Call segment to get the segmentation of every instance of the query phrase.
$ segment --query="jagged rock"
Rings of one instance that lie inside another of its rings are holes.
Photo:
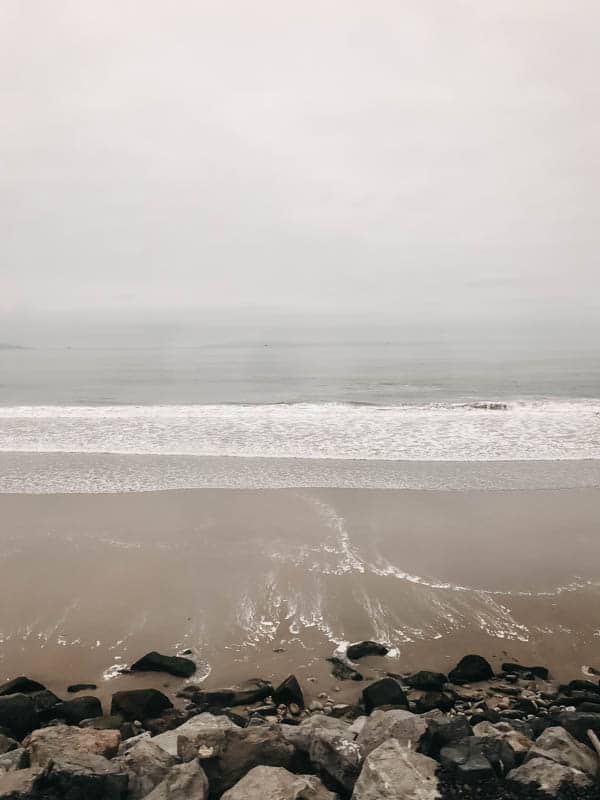
[[[111,758],[117,754],[121,738],[118,731],[107,730],[83,729],[60,724],[36,730],[30,735],[24,743],[29,752],[31,766],[45,768],[52,761],[64,753],[86,753]]]
[[[172,675],[180,677],[189,677],[195,673],[196,669],[196,665],[192,660],[178,656],[163,655],[153,650],[131,665],[131,671],[154,671],[165,672]]]
[[[420,714],[429,712],[435,709],[438,709],[443,712],[448,712],[455,706],[456,700],[455,696],[450,692],[438,692],[430,691],[424,693],[421,697],[417,697],[414,701],[414,706],[417,713]]]
[[[600,694],[600,685],[588,680],[578,679],[569,682],[567,688],[569,692],[580,691],[586,692],[590,692],[596,695]]]
[[[350,741],[354,741],[354,733],[351,726],[343,720],[322,714],[314,714],[306,718],[297,726],[282,726],[281,731],[285,739],[297,749],[305,753],[309,753],[311,740],[323,732],[323,731],[346,736]]]
[[[346,656],[353,661],[367,656],[386,656],[390,649],[385,645],[372,641],[367,640],[349,645],[346,651]]]
[[[195,705],[204,708],[223,708],[241,705],[246,705],[261,701],[272,695],[273,689],[271,684],[260,679],[252,679],[240,685],[221,689],[207,690],[200,686],[189,685],[182,690],[178,696],[188,697]]]
[[[97,685],[92,683],[77,683],[79,684],[74,684],[67,687],[67,692],[72,693],[76,693],[82,691],[93,691],[97,690]]]
[[[83,696],[60,703],[52,707],[51,712],[53,717],[65,720],[69,724],[75,725],[79,724],[83,720],[102,716],[102,706],[100,700],[93,696]]]
[[[399,682],[393,678],[387,677],[370,684],[362,691],[362,699],[367,713],[371,713],[372,710],[381,706],[401,706],[408,709],[408,700]]]
[[[518,675],[525,678],[530,676],[540,678],[543,680],[547,681],[549,677],[549,672],[547,668],[542,666],[526,666],[514,663],[505,662],[501,666],[502,671],[506,673]]]
[[[0,726],[8,730],[13,737],[20,740],[37,727],[39,720],[39,716],[35,709],[35,705],[33,699],[27,694],[14,694],[4,695],[0,697]]]
[[[178,756],[177,742],[180,735],[184,737],[197,749],[213,731],[223,731],[237,727],[227,716],[215,716],[205,712],[193,717],[178,727],[153,737],[153,742],[172,756]]]
[[[61,798],[72,800],[125,800],[127,793],[128,775],[119,770],[119,765],[101,756],[86,752],[69,750],[55,756],[36,782],[36,790],[40,797]]]
[[[288,706],[295,703],[301,710],[305,707],[303,694],[295,675],[290,675],[273,691],[272,696],[273,703],[277,705],[282,704]]]
[[[25,748],[20,747],[9,751],[0,756],[0,775],[9,772],[25,768],[29,765],[29,759],[28,754]]]
[[[486,737],[494,739],[503,739],[507,741],[511,747],[516,757],[521,760],[529,750],[533,744],[532,739],[514,728],[507,722],[492,723],[484,720],[473,727],[473,732],[476,737],[482,738]]]
[[[558,724],[570,733],[577,740],[585,744],[589,743],[587,732],[590,728],[600,737],[600,714],[588,713],[580,713],[572,711],[566,711],[558,714]]]
[[[6,682],[0,686],[0,696],[3,696],[15,694],[29,694],[35,692],[46,690],[46,687],[39,683],[31,679],[24,676],[20,676]]]
[[[35,795],[35,788],[42,771],[38,769],[21,769],[23,770],[11,771],[0,775],[0,800],[31,800]]]
[[[207,800],[209,793],[209,784],[205,773],[197,760],[187,763],[175,765],[163,781],[147,796],[144,800]]]
[[[222,800],[337,800],[337,795],[327,790],[317,777],[309,775],[295,775],[282,768],[258,766],[253,769],[233,787],[223,795]]]
[[[437,759],[443,747],[453,744],[473,735],[473,731],[465,717],[459,716],[454,717],[442,716],[427,720],[427,731],[421,742],[421,751],[425,754]]]
[[[233,786],[248,772],[256,766],[273,766],[289,768],[294,754],[294,747],[284,739],[281,728],[288,726],[266,725],[251,727],[243,729],[236,727],[223,731],[223,741],[216,756],[205,761],[203,765],[208,778],[212,794],[217,796]],[[180,746],[185,737],[179,737]]]
[[[487,680],[493,677],[493,671],[486,659],[479,655],[470,654],[463,657],[456,666],[448,675],[448,679],[451,683],[460,684],[482,681]]]
[[[375,710],[366,720],[357,738],[357,742],[363,758],[378,747],[385,741],[394,738],[402,744],[417,749],[419,742],[427,730],[427,721],[421,717],[405,710],[396,709],[388,711]]]
[[[120,715],[126,720],[138,720],[143,722],[148,719],[156,718],[165,710],[173,707],[171,701],[161,692],[155,689],[136,689],[120,691],[112,695],[111,715]]]
[[[526,785],[533,784],[552,796],[556,795],[559,787],[564,783],[571,784],[578,788],[584,788],[590,785],[592,781],[585,773],[562,765],[545,758],[534,758],[513,770],[507,775],[507,780]]]
[[[165,779],[176,762],[176,758],[170,755],[150,739],[145,738],[139,741],[124,754],[114,759],[112,763],[119,766],[121,772],[125,772],[129,777],[128,796],[129,800],[139,800],[148,794]]]
[[[563,728],[557,726],[547,728],[536,741],[530,749],[526,757],[526,761],[540,757],[546,758],[557,763],[583,772],[592,776],[596,774],[598,766],[598,758],[592,750],[575,739]]]
[[[318,769],[321,774],[325,774],[329,776],[346,791],[351,792],[359,774],[362,757],[358,744],[345,732],[341,732],[330,729],[321,728],[316,730],[311,740],[308,753],[310,760]]]
[[[360,681],[364,680],[364,676],[349,663],[340,657],[334,656],[325,659],[332,664],[331,672],[334,677],[339,680],[349,680]]]
[[[382,744],[367,757],[352,794],[352,800],[437,800],[441,797],[436,772],[438,766],[437,762],[402,745],[397,740],[391,740]]]
[[[460,780],[466,783],[473,784],[488,780],[496,775],[502,777],[517,764],[515,755],[507,740],[499,738],[483,737],[470,737],[441,749],[440,758],[442,765],[455,771]]]
[[[436,691],[441,692],[447,680],[447,676],[441,673],[424,670],[410,675],[405,680],[406,685],[412,688],[425,691]]]
[[[19,744],[16,740],[3,734],[0,734],[0,756],[12,750],[18,749]]]

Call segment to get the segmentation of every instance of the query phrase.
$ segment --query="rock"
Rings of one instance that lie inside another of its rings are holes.
[[[434,758],[438,758],[442,748],[460,741],[473,735],[473,731],[465,717],[459,716],[454,717],[445,716],[427,720],[427,731],[421,742],[421,751],[426,754]]]
[[[180,710],[175,708],[165,710],[158,718],[145,720],[144,727],[154,735],[158,735],[178,727],[187,721],[193,712]]]
[[[0,756],[0,775],[12,771],[22,769],[29,766],[29,759],[28,754],[25,748],[20,747],[9,751]]]
[[[422,696],[415,699],[414,702],[415,709],[418,714],[425,713],[437,709],[443,712],[448,712],[455,706],[456,700],[454,695],[449,692],[425,692]]]
[[[176,762],[176,758],[168,753],[150,739],[144,738],[128,749],[126,753],[114,759],[113,763],[119,766],[121,772],[125,772],[129,777],[128,796],[129,800],[139,800],[148,794],[165,779]]]
[[[273,689],[271,684],[260,679],[252,679],[238,686],[212,690],[205,690],[201,687],[190,685],[180,692],[179,696],[188,697],[194,704],[203,708],[223,708],[241,705],[247,705],[264,700],[272,695]]]
[[[362,757],[364,758],[388,739],[395,739],[403,745],[417,749],[420,741],[427,730],[427,721],[421,717],[408,711],[395,709],[390,711],[375,710],[366,720],[357,738]]]
[[[36,712],[38,712],[41,722],[47,722],[55,718],[56,718],[53,709],[63,702],[59,697],[49,690],[45,689],[38,692],[34,692],[28,695],[33,701]]]
[[[567,783],[579,788],[584,788],[590,785],[592,781],[585,773],[562,765],[545,758],[534,758],[513,770],[507,775],[507,780],[520,784],[528,785],[533,784],[552,796],[556,795],[561,784]]]
[[[322,714],[314,714],[302,720],[300,724],[296,726],[282,726],[281,730],[285,739],[297,749],[305,753],[309,753],[311,740],[324,731],[330,731],[337,734],[344,735],[350,740],[354,741],[354,733],[348,723],[340,719]]]
[[[407,677],[405,681],[406,685],[412,688],[425,691],[434,691],[441,692],[448,678],[444,674],[425,670],[413,674]]]
[[[526,756],[526,761],[536,758],[543,757],[562,765],[575,769],[593,776],[597,773],[598,759],[595,753],[588,747],[578,741],[562,728],[557,726],[547,728],[540,736],[533,745]]]
[[[31,766],[46,768],[50,762],[64,753],[86,753],[111,758],[117,754],[121,738],[118,731],[100,731],[92,729],[83,729],[60,724],[36,730],[30,735],[24,743],[29,752]]]
[[[507,722],[492,723],[484,720],[473,727],[473,732],[476,737],[482,738],[487,737],[497,739],[505,739],[509,744],[518,759],[522,760],[533,744],[533,740],[522,733],[516,730]]]
[[[547,668],[542,666],[524,666],[519,664],[506,662],[501,665],[502,672],[519,675],[526,678],[530,676],[540,678],[546,681],[549,679],[549,672]]]
[[[39,683],[33,680],[23,676],[13,679],[0,685],[0,697],[13,694],[29,694],[34,692],[43,691],[46,687]]]
[[[382,744],[367,757],[352,794],[352,800],[437,800],[441,797],[436,772],[438,765],[434,760],[405,747],[395,740],[391,740]]]
[[[3,734],[0,734],[0,755],[2,755],[13,750],[17,749],[19,746],[18,742],[14,739]]]
[[[119,765],[101,756],[86,752],[68,750],[56,755],[36,782],[36,790],[41,798],[62,798],[70,800],[125,800],[127,796],[128,775],[119,771]]]
[[[147,796],[145,800],[207,800],[209,791],[209,784],[205,773],[197,760],[188,763],[178,764],[172,768],[164,780]]]
[[[97,685],[90,683],[77,683],[79,684],[74,684],[67,687],[67,692],[72,693],[76,693],[82,691],[93,691],[97,690]]]
[[[367,640],[349,645],[346,651],[346,656],[353,661],[367,656],[385,656],[389,652],[389,648],[383,644]]]
[[[7,729],[14,738],[20,740],[37,727],[39,719],[33,699],[28,695],[19,693],[0,696],[0,726]]]
[[[223,795],[222,800],[337,800],[337,795],[327,790],[317,777],[308,775],[295,775],[282,768],[258,766],[253,769],[233,787]]]
[[[179,736],[184,736],[193,742],[195,747],[201,746],[203,736],[208,732],[216,730],[223,731],[237,727],[227,716],[215,716],[206,712],[195,716],[176,728],[155,736],[152,741],[173,757],[178,756],[178,752],[177,741]]]
[[[567,689],[569,692],[578,691],[590,692],[597,695],[600,694],[600,686],[592,681],[579,679],[580,680],[573,680],[568,684]]]
[[[482,781],[490,780],[494,775],[503,776],[516,765],[515,755],[506,739],[486,737],[481,738],[472,736],[441,749],[440,758],[442,765],[453,770],[462,782],[470,784],[476,784]]]
[[[299,684],[295,676],[290,674],[273,692],[272,697],[273,702],[277,705],[282,704],[288,706],[294,704],[301,709],[305,707],[303,694]]]
[[[294,748],[283,736],[282,729],[290,726],[264,725],[257,727],[250,727],[243,729],[236,727],[223,731],[223,741],[216,756],[204,762],[204,768],[208,778],[212,794],[218,796],[232,787],[252,769],[257,766],[269,766],[289,768],[294,754]],[[185,752],[185,746],[181,748],[183,737],[179,737],[180,751]]]
[[[325,728],[321,728],[316,730],[311,740],[308,752],[310,760],[320,773],[327,775],[346,791],[351,792],[358,777],[362,758],[359,746],[349,735],[347,731],[342,732]]]
[[[153,650],[131,665],[130,671],[154,671],[165,672],[178,677],[189,677],[196,672],[196,665],[192,660],[179,656],[170,656],[161,654]]]
[[[493,677],[493,671],[486,659],[479,655],[470,654],[463,657],[456,666],[448,675],[448,679],[451,683],[460,684],[482,681],[487,680]]]
[[[387,677],[370,684],[362,691],[362,698],[366,711],[370,714],[373,709],[382,706],[401,706],[408,709],[408,700],[399,682],[393,678]]]
[[[100,716],[82,720],[79,724],[79,727],[86,728],[94,728],[98,730],[120,730],[124,722],[123,717],[116,715],[112,716],[108,715],[109,716]]]
[[[120,715],[126,720],[139,720],[143,722],[148,719],[156,718],[164,711],[173,707],[171,701],[161,692],[155,689],[135,689],[116,692],[112,697],[111,708],[111,715]]]
[[[558,714],[558,719],[555,723],[561,726],[576,739],[584,744],[589,743],[587,732],[590,728],[600,737],[600,714],[586,713],[581,713],[574,711],[565,711]]]
[[[51,710],[53,717],[65,720],[69,724],[75,725],[79,724],[83,720],[102,716],[102,706],[100,700],[93,696],[84,696],[63,702],[53,706]]]
[[[350,664],[341,658],[333,656],[325,659],[332,664],[331,672],[334,677],[339,680],[349,680],[360,681],[364,680],[364,676]]]
[[[0,774],[0,800],[31,800],[35,795],[36,785],[41,774],[40,769],[24,769]]]

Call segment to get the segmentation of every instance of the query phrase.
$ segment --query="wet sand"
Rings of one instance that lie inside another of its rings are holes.
[[[395,650],[390,657],[362,661],[364,675],[375,677],[384,671],[403,672],[418,668],[447,670],[466,652],[479,652],[493,662],[516,660],[546,664],[557,679],[577,677],[583,664],[600,665],[600,623],[596,612],[600,598],[600,489],[567,489],[551,491],[442,491],[319,489],[243,490],[202,489],[128,494],[0,495],[0,681],[24,673],[62,694],[69,682],[97,682],[101,698],[121,688],[146,685],[176,689],[182,682],[164,675],[117,675],[117,670],[152,649],[171,653],[190,648],[208,687],[255,676],[278,680],[293,670],[311,693],[343,686],[339,697],[356,695],[359,686],[335,682],[324,659],[343,641],[370,638],[387,641]]]

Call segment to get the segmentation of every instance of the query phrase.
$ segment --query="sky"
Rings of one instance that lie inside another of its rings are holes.
[[[600,5],[594,0],[342,0],[164,1],[150,0],[4,0],[0,5],[0,312],[6,315],[111,309],[124,311],[259,308],[330,313],[373,312],[402,317],[546,315],[550,318],[600,313],[599,225],[600,145]]]

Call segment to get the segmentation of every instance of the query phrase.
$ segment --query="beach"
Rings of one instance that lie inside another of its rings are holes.
[[[545,664],[557,680],[580,674],[582,664],[598,665],[599,632],[596,610],[600,592],[596,569],[600,552],[600,490],[587,488],[528,491],[443,491],[301,488],[254,490],[213,489],[93,494],[0,495],[2,530],[0,581],[4,600],[0,608],[0,681],[24,673],[63,695],[68,683],[96,682],[101,699],[122,688],[156,685],[156,676],[120,674],[120,670],[151,649],[173,654],[189,650],[199,669],[192,680],[219,686],[256,676],[277,682],[293,671],[310,693],[339,690],[346,696],[359,690],[352,682],[337,682],[325,659],[350,640],[373,639],[389,644],[390,654],[361,662],[366,678],[424,668],[446,672],[465,652],[478,652],[490,660]],[[160,685],[174,692],[183,681],[160,675]]]

